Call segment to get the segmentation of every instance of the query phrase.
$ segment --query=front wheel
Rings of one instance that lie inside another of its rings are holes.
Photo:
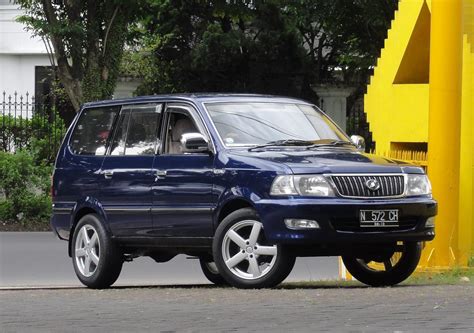
[[[88,287],[97,289],[108,288],[117,280],[121,271],[123,262],[123,257],[121,252],[112,241],[104,227],[99,216],[95,214],[88,214],[81,218],[75,229],[72,241],[72,256],[73,266],[77,276],[82,283]]]
[[[295,257],[288,254],[282,246],[278,244],[273,244],[265,239],[262,225],[257,214],[253,209],[245,208],[236,211],[228,215],[220,224],[216,231],[213,244],[213,256],[219,272],[226,281],[233,286],[239,288],[266,288],[275,286],[283,281],[290,274],[295,262]]]
[[[357,258],[353,256],[343,256],[342,259],[347,269],[356,279],[365,284],[376,287],[383,286],[390,286],[398,284],[408,278],[416,268],[420,259],[422,248],[422,242],[401,242],[396,245],[396,249],[391,256],[382,259],[378,258],[374,260],[373,258]]]

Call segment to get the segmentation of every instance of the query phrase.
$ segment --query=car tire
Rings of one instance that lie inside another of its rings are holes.
[[[352,256],[343,256],[342,259],[345,266],[349,273],[359,281],[363,283],[374,287],[389,286],[395,285],[407,279],[415,270],[420,260],[422,249],[422,242],[406,242],[402,244],[404,249],[400,252],[395,252],[390,259],[387,259],[382,262],[384,269],[376,269],[371,266],[372,261],[354,257]],[[392,259],[396,257],[397,260],[394,264]]]
[[[280,283],[290,274],[295,262],[295,257],[289,254],[285,248],[280,244],[272,244],[267,241],[263,230],[263,226],[256,211],[250,208],[242,208],[230,214],[223,219],[216,231],[213,243],[213,256],[219,272],[226,281],[231,285],[235,287],[245,289],[274,287]]]
[[[203,273],[208,280],[214,284],[218,286],[227,286],[229,285],[219,272],[215,262],[203,259],[200,259],[200,265]]]
[[[116,281],[120,274],[123,263],[123,255],[118,247],[112,241],[99,216],[95,214],[89,214],[82,217],[77,224],[74,233],[71,246],[72,260],[74,269],[77,276],[82,283],[89,288],[98,289],[108,288]]]

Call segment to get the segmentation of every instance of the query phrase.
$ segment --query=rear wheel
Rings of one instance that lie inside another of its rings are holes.
[[[421,256],[422,246],[422,242],[401,242],[396,245],[396,249],[391,255],[384,258],[358,258],[351,256],[342,256],[344,264],[349,272],[358,280],[363,283],[374,287],[395,285],[403,281],[409,277],[417,267]]]
[[[200,259],[200,265],[203,272],[203,273],[209,281],[216,285],[220,286],[224,286],[228,285],[227,281],[221,276],[215,263],[215,262],[203,259]]]
[[[239,288],[263,288],[275,286],[283,281],[290,273],[295,263],[295,258],[287,253],[284,247],[278,244],[274,244],[266,240],[263,230],[263,226],[257,214],[253,209],[245,208],[236,211],[227,216],[221,223],[217,229],[213,244],[213,256],[219,272],[226,281],[233,286]]]
[[[123,256],[121,252],[111,240],[106,231],[99,216],[95,214],[88,214],[81,218],[76,227],[72,242],[72,256],[73,266],[77,276],[82,283],[88,287],[97,289],[108,288],[116,281],[120,274],[123,262]]]

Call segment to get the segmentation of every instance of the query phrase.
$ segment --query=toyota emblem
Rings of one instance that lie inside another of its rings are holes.
[[[380,187],[380,183],[375,179],[369,179],[365,182],[365,186],[370,190],[373,191],[377,191]]]

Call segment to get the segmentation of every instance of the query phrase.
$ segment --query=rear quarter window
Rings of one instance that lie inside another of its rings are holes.
[[[120,108],[119,106],[115,106],[111,107],[90,108],[83,111],[72,134],[70,142],[70,148],[74,154],[83,155],[105,155],[107,142],[112,130],[112,126]]]

